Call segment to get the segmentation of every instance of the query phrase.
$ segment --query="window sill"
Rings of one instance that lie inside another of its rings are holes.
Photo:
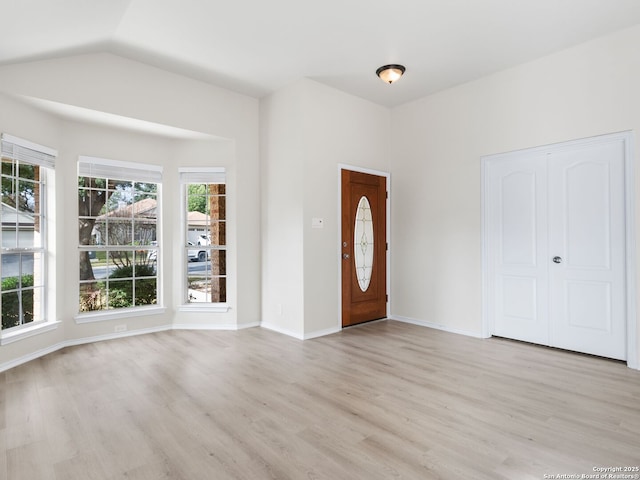
[[[182,312],[193,312],[216,313],[227,313],[231,308],[228,304],[224,303],[201,303],[199,304],[193,303],[191,304],[184,304],[179,306],[178,310]]]
[[[39,323],[36,325],[20,328],[6,332],[2,332],[0,335],[0,345],[5,345],[30,337],[54,330],[62,323],[59,321],[52,321],[50,322]]]
[[[80,324],[98,322],[124,318],[126,318],[161,314],[167,311],[165,307],[156,306],[152,307],[125,308],[121,309],[79,314],[74,317],[75,323]]]

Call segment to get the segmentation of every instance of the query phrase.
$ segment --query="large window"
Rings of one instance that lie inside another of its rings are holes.
[[[47,243],[45,213],[47,175],[52,175],[56,152],[52,150],[3,133],[1,143],[1,177],[2,199],[0,217],[2,228],[1,232],[0,269],[1,274],[0,303],[3,330],[44,322],[46,311],[46,279],[45,270],[47,250]]]
[[[185,304],[199,304],[223,303],[227,301],[226,241],[226,189],[224,168],[185,168],[180,170],[180,176],[184,197],[184,243],[183,247],[185,267]]]
[[[162,173],[160,167],[87,157],[81,157],[78,166],[79,248],[79,313],[96,312],[128,308],[142,308],[159,304],[159,290],[157,268],[160,248],[159,239],[159,190]]]

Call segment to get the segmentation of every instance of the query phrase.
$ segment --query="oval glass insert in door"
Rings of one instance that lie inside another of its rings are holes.
[[[354,258],[356,274],[359,286],[362,292],[366,292],[370,283],[372,271],[374,255],[374,230],[370,204],[366,196],[362,196],[359,201],[355,217],[354,236]]]

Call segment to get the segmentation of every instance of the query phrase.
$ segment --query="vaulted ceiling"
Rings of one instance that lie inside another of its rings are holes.
[[[27,0],[0,0],[2,22],[0,48],[0,65],[91,52],[111,52],[255,97],[267,95],[300,78],[306,77],[385,106],[395,106],[633,25],[640,23],[640,0],[269,0]],[[374,76],[376,68],[387,63],[402,63],[408,68],[405,76],[395,85],[386,85]]]

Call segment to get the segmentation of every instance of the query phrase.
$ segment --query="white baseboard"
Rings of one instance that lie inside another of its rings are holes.
[[[299,340],[304,340],[304,335],[294,331],[282,328],[276,325],[266,322],[261,322],[260,327],[282,334],[295,338]]]
[[[74,346],[122,338],[160,332],[170,330],[172,329],[171,325],[161,326],[134,330],[107,334],[90,337],[84,337],[76,339],[69,339],[63,342],[62,341],[63,347]]]
[[[340,332],[343,329],[340,327],[333,327],[331,328],[317,331],[305,334],[304,333],[303,339],[306,340],[312,339],[332,334]]]
[[[67,346],[65,341],[36,351],[23,356],[16,359],[11,360],[0,365],[0,373],[23,364],[59,350]]]
[[[393,320],[439,330],[471,337],[478,338],[485,338],[481,333],[458,329],[452,328],[445,325],[440,324],[423,320],[420,320],[408,317],[394,315],[390,317],[389,316],[389,320]]]
[[[269,323],[263,322],[259,325],[263,328],[279,333],[301,340],[308,340],[336,333],[341,331],[341,327],[334,327],[327,329],[319,330],[311,333],[303,334],[286,329],[284,329],[276,325]]]
[[[261,323],[259,322],[250,322],[252,323],[240,324],[236,326],[236,330],[248,329],[249,328],[260,327]]]
[[[261,326],[259,322],[254,323],[237,325],[235,324],[213,324],[215,325],[207,324],[200,324],[196,323],[192,324],[173,324],[171,327],[172,330],[223,330],[232,331],[255,327]]]

